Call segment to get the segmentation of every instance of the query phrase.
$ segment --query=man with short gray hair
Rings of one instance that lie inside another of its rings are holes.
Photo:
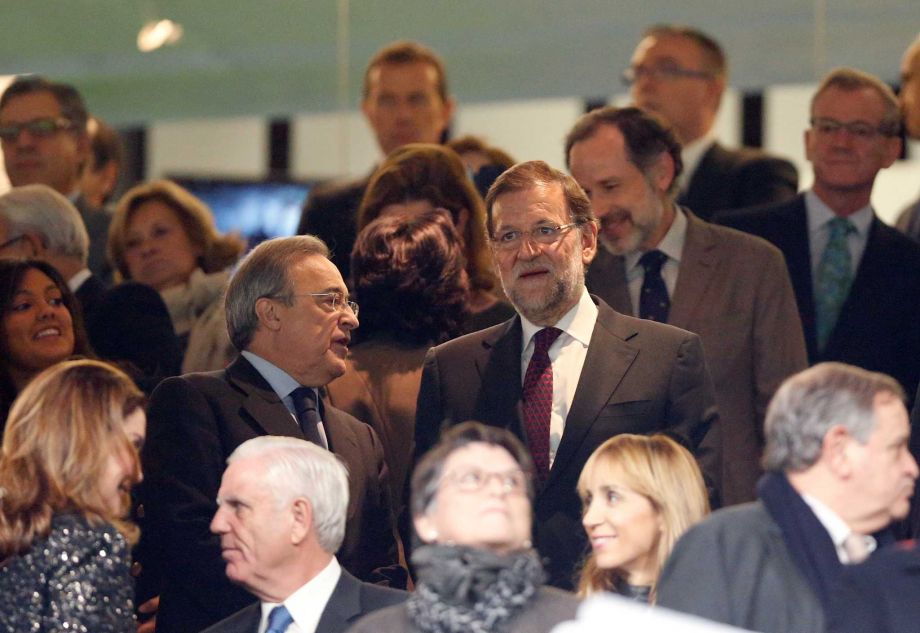
[[[245,441],[229,455],[217,497],[218,508],[211,523],[211,531],[219,535],[228,578],[259,598],[260,603],[248,606],[208,629],[206,633],[256,633],[260,631],[280,632],[293,623],[301,631],[320,633],[340,633],[360,617],[374,610],[402,602],[407,597],[404,592],[360,582],[340,566],[335,556],[344,539],[349,492],[346,468],[336,456],[311,442],[289,437],[262,436]]]
[[[362,580],[386,581],[404,587],[405,573],[397,564],[397,548],[388,495],[388,477],[380,440],[369,426],[328,404],[321,389],[344,371],[351,331],[358,326],[357,305],[349,299],[348,291],[323,242],[312,236],[297,236],[264,241],[245,257],[227,287],[225,305],[229,336],[241,355],[223,371],[189,374],[164,381],[152,395],[148,411],[150,430],[144,452],[148,515],[155,515],[158,526],[154,537],[164,544],[164,581],[156,630],[197,632],[249,604],[253,597],[230,583],[223,574],[220,544],[207,528],[217,509],[215,502],[227,456],[246,440],[265,435],[293,437],[309,441],[337,455],[348,468],[350,497],[344,541],[337,555],[343,567]]]
[[[892,538],[885,530],[892,521],[905,518],[919,469],[908,449],[910,429],[902,388],[893,378],[839,363],[821,363],[786,380],[772,399],[766,418],[765,474],[758,486],[759,501],[717,512],[680,538],[663,570],[658,587],[658,604],[750,630],[771,633],[816,633],[825,631],[831,600],[846,564],[862,562],[882,541]]]

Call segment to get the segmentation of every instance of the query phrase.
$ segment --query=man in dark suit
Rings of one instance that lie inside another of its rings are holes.
[[[148,286],[129,282],[108,289],[87,267],[89,241],[85,227],[74,205],[62,195],[44,184],[31,184],[15,188],[0,197],[0,242],[8,245],[0,253],[0,257],[29,257],[43,260],[57,269],[77,298],[92,348],[100,358],[129,365],[126,369],[148,394],[163,377],[178,375],[181,362],[181,352],[168,311],[158,292]]]
[[[365,70],[363,89],[362,110],[384,156],[401,146],[411,143],[438,143],[443,141],[454,110],[454,102],[448,92],[445,66],[439,56],[431,49],[416,42],[401,40],[387,45],[376,53]],[[355,180],[335,182],[316,188],[310,195],[303,210],[297,234],[312,234],[324,240],[332,250],[332,259],[346,280],[350,274],[350,257],[357,230],[357,212],[370,179],[369,175]]]
[[[680,147],[666,123],[651,113],[636,108],[605,108],[593,111],[581,117],[567,137],[566,152],[569,169],[588,196],[600,225],[598,255],[588,268],[586,287],[620,312],[665,322],[700,335],[714,382],[722,432],[722,503],[727,505],[753,500],[763,442],[762,426],[767,404],[782,380],[808,366],[792,288],[780,251],[764,240],[703,221],[689,211],[676,206],[673,197],[681,167]]]
[[[88,112],[82,98],[76,89],[69,85],[49,81],[37,76],[22,76],[13,81],[0,98],[0,136],[6,172],[13,187],[29,184],[46,184],[71,200],[77,208],[89,234],[90,246],[88,263],[90,270],[106,283],[110,280],[112,270],[106,259],[106,246],[111,215],[89,204],[81,195],[79,185],[82,169],[89,157],[90,140],[87,131]]]
[[[683,535],[668,558],[658,584],[658,605],[751,630],[767,633],[824,633],[845,573],[843,566],[864,561],[877,547],[891,541],[890,535],[882,532],[893,520],[905,518],[919,469],[908,448],[910,429],[902,387],[890,377],[839,363],[822,363],[790,378],[780,388],[771,402],[766,421],[765,475],[758,486],[759,501],[718,511]]]
[[[810,361],[837,360],[894,376],[912,398],[920,381],[920,328],[916,327],[920,309],[920,246],[879,220],[872,209],[870,198],[877,173],[897,160],[901,149],[898,102],[888,86],[873,76],[850,69],[836,69],[823,80],[811,102],[811,128],[805,132],[806,153],[814,168],[815,179],[812,189],[785,204],[720,215],[717,221],[767,239],[783,251],[794,288]]]
[[[363,583],[341,568],[335,556],[344,538],[349,494],[348,474],[342,462],[329,452],[310,442],[296,438],[263,436],[247,440],[230,454],[217,496],[218,509],[211,523],[211,530],[219,536],[227,577],[260,600],[207,629],[205,633],[283,633],[292,622],[301,631],[320,633],[342,633],[355,621],[369,612],[405,601],[405,592]]]
[[[576,483],[585,461],[602,442],[619,433],[668,433],[696,453],[711,483],[718,484],[720,450],[712,385],[698,336],[676,328],[619,314],[584,290],[584,270],[596,253],[598,230],[587,199],[574,179],[540,161],[530,161],[509,169],[494,183],[487,198],[488,228],[496,264],[505,292],[519,314],[507,322],[432,348],[425,359],[416,417],[416,456],[431,448],[445,427],[471,419],[510,429],[526,442],[535,460],[538,484],[535,505],[535,543],[541,555],[549,559],[550,584],[571,588],[575,567],[586,552]]]
[[[684,26],[660,25],[648,29],[634,52],[630,67],[623,76],[631,86],[631,95],[636,106],[660,114],[673,128],[682,149],[684,172],[679,181],[678,203],[689,208],[706,221],[717,211],[777,202],[793,197],[797,190],[798,178],[794,166],[789,162],[750,148],[736,150],[725,148],[716,141],[713,128],[727,80],[727,63],[721,46],[712,38],[699,30]]]
[[[242,354],[224,371],[187,375],[164,381],[152,395],[148,412],[149,432],[144,454],[147,514],[156,543],[162,548],[165,575],[157,625],[159,632],[198,631],[250,603],[252,597],[225,579],[218,540],[208,531],[226,458],[240,443],[263,434],[305,438],[335,453],[348,467],[350,496],[344,542],[337,555],[344,568],[362,580],[390,580],[392,584],[405,584],[404,570],[396,566],[397,548],[388,496],[387,471],[380,442],[371,427],[324,403],[320,389],[344,371],[350,333],[357,325],[357,306],[348,300],[348,292],[323,243],[312,236],[296,236],[263,242],[244,259],[227,287],[226,308],[229,337]]]

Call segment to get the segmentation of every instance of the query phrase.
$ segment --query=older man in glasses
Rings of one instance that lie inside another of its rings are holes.
[[[624,80],[631,88],[631,95],[635,105],[658,114],[671,124],[682,147],[684,171],[679,181],[678,204],[689,207],[702,219],[708,219],[717,211],[777,202],[793,197],[797,190],[797,174],[793,164],[752,149],[728,149],[717,142],[713,128],[727,80],[727,62],[722,48],[712,37],[694,28],[674,25],[658,25],[647,30],[635,51],[630,66],[624,74]]]
[[[674,327],[620,314],[585,291],[585,268],[596,254],[598,230],[587,198],[574,179],[538,160],[516,165],[499,177],[487,194],[488,228],[496,270],[518,315],[503,324],[450,341],[430,350],[424,366],[416,418],[416,456],[434,446],[443,428],[472,419],[511,430],[526,443],[534,459],[538,484],[534,507],[536,548],[549,562],[550,584],[570,589],[575,568],[587,549],[576,483],[586,459],[606,439],[620,433],[667,432],[696,453],[711,484],[718,484],[720,449],[712,384],[698,336]]]
[[[360,579],[405,583],[399,566],[382,446],[372,428],[324,402],[322,387],[344,372],[351,331],[358,326],[357,305],[348,299],[348,291],[323,242],[311,235],[272,239],[256,247],[243,261],[229,284],[225,302],[228,328],[232,342],[242,354],[224,370],[205,374],[191,374],[164,381],[151,396],[148,414],[150,432],[143,456],[146,479],[144,491],[148,516],[164,558],[164,581],[156,630],[196,632],[240,609],[255,598],[226,581],[218,539],[208,531],[227,457],[238,445],[255,436],[274,435],[303,438],[335,453],[348,467],[350,498],[344,542],[336,555],[344,568]]]
[[[64,195],[76,206],[85,224],[90,238],[89,269],[105,281],[111,277],[111,269],[106,259],[106,245],[110,215],[92,205],[80,194],[79,183],[82,169],[89,157],[90,142],[87,130],[88,113],[82,97],[74,87],[35,76],[23,76],[16,79],[0,97],[0,146],[3,152],[6,172],[13,187],[31,184],[44,184]]]

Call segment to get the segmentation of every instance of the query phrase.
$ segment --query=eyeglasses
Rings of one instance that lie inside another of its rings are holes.
[[[476,468],[468,470],[450,473],[445,476],[459,491],[470,493],[477,492],[485,488],[493,478],[497,479],[504,493],[522,493],[527,487],[527,477],[522,470],[512,470],[504,472],[487,472]]]
[[[858,121],[854,122],[842,122],[835,119],[834,118],[812,118],[810,124],[817,134],[829,136],[835,134],[840,131],[844,130],[855,138],[862,140],[870,140],[879,135],[890,136],[897,136],[898,130],[892,128],[891,124],[882,124],[876,127],[868,123]]]
[[[491,240],[494,247],[500,250],[510,251],[519,249],[525,235],[536,244],[551,245],[558,241],[566,231],[574,227],[584,224],[585,220],[581,220],[562,225],[541,225],[527,231],[517,230],[507,230],[498,232]]]
[[[630,86],[637,81],[644,77],[656,80],[674,80],[684,78],[710,79],[714,77],[714,73],[708,71],[688,69],[675,65],[641,66],[632,66],[623,72],[621,77],[622,81],[626,86]]]
[[[73,123],[67,119],[62,117],[48,117],[31,120],[25,123],[17,124],[12,124],[0,126],[0,141],[5,142],[12,142],[16,140],[24,129],[27,129],[31,135],[39,137],[47,137],[52,135],[61,130],[66,130],[73,127]]]
[[[317,293],[302,293],[290,295],[294,297],[303,296],[310,296],[318,299],[322,297],[322,301],[318,301],[318,304],[324,307],[330,312],[345,312],[346,309],[350,309],[354,316],[357,317],[359,310],[359,306],[356,302],[347,299],[343,293],[339,292],[321,292]]]
[[[15,237],[10,239],[0,244],[0,252],[6,249],[14,244],[19,241],[25,239],[26,235],[24,234]]]

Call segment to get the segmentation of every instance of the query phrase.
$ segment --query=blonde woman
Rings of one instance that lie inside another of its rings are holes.
[[[133,633],[133,580],[129,574],[130,546],[137,540],[137,528],[124,519],[130,508],[129,488],[141,479],[138,450],[144,440],[146,425],[142,394],[124,373],[98,360],[63,361],[39,374],[23,389],[12,407],[0,451],[0,597],[0,631],[91,631],[95,633]]]
[[[148,285],[159,291],[169,311],[173,324],[184,350],[182,373],[223,369],[236,354],[227,334],[223,308],[223,293],[229,278],[231,268],[244,250],[244,243],[236,235],[222,235],[217,231],[212,213],[205,203],[177,184],[167,180],[159,180],[133,187],[120,200],[109,230],[108,256],[122,277]]]
[[[654,602],[656,584],[661,568],[678,538],[692,525],[702,519],[709,511],[705,487],[699,468],[689,451],[664,435],[643,436],[623,433],[608,440],[596,449],[584,466],[578,482],[578,490],[584,505],[583,522],[592,550],[585,562],[579,583],[579,593],[582,597],[601,591],[610,591],[647,602]]]

